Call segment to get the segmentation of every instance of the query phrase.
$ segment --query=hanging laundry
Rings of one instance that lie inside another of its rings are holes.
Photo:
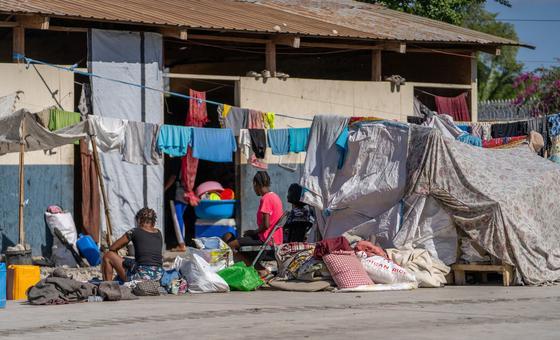
[[[128,121],[120,119],[100,117],[93,115],[88,115],[88,121],[90,129],[89,133],[95,136],[97,147],[103,152],[116,151],[121,151],[124,144],[124,139],[126,128]]]
[[[464,124],[457,124],[457,127],[467,133],[471,133],[472,129],[471,130],[471,126]]]
[[[455,121],[469,121],[471,120],[467,102],[467,94],[466,92],[454,97],[449,97],[435,96],[436,107],[439,114],[447,114],[453,117]]]
[[[544,142],[543,137],[542,135],[535,131],[530,131],[528,137],[528,141],[530,150],[538,154],[542,150],[544,146]]]
[[[344,128],[341,133],[337,139],[335,143],[339,150],[340,156],[339,155],[338,169],[340,169],[343,167],[346,154],[348,149],[348,144],[349,130],[346,126],[345,130]]]
[[[479,147],[482,147],[482,141],[480,137],[477,137],[467,133],[465,133],[457,138],[457,140],[462,142],[468,144]]]
[[[263,129],[249,129],[249,131],[251,142],[251,146],[253,151],[258,159],[264,159],[265,156],[267,143],[266,142],[266,137],[265,130]]]
[[[407,123],[411,124],[422,125],[425,120],[425,118],[423,117],[411,116],[407,116]]]
[[[49,129],[50,115],[50,109],[45,109],[41,111],[34,114],[35,115],[37,120],[44,128]]]
[[[497,124],[493,124],[491,128],[492,138],[512,137],[524,135],[527,135],[528,131],[528,125],[527,121],[516,121],[518,122],[513,122]]]
[[[487,141],[483,141],[483,147],[486,148],[509,148],[517,146],[520,144],[524,143],[526,140],[526,136],[517,136],[513,137],[509,137],[495,138]]]
[[[204,160],[215,162],[232,162],[232,154],[238,149],[231,129],[198,128],[193,128],[193,139],[192,141],[193,157]]]
[[[80,143],[81,179],[81,198],[82,225],[88,235],[92,236],[95,241],[99,243],[100,232],[99,234],[101,212],[100,205],[101,199],[99,189],[99,185],[97,172],[93,158],[93,155],[89,152],[86,140],[81,140]]]
[[[223,122],[222,127],[228,128],[232,130],[234,136],[238,136],[241,129],[246,129],[248,124],[248,112],[249,110],[237,107],[231,107],[224,105],[223,107],[218,109],[219,115],[221,115]],[[230,109],[226,111],[227,107]]]
[[[263,112],[263,116],[264,126],[265,129],[274,129],[275,127],[274,120],[275,122],[275,113],[273,112]]]
[[[289,128],[289,152],[294,152],[296,153],[301,152],[305,152],[307,148],[308,139],[310,128]]]
[[[267,170],[269,165],[262,159],[258,159],[253,151],[251,137],[248,129],[241,129],[239,136],[239,143],[240,151],[247,161],[247,163],[257,168]]]
[[[252,129],[263,129],[264,127],[263,113],[261,111],[253,110],[248,110],[248,123],[247,128]]]
[[[125,130],[125,136],[123,150],[123,161],[135,164],[146,165],[155,165],[159,164],[160,156],[157,150],[157,140],[159,128],[159,125],[150,123],[139,122],[133,121],[129,121]]]
[[[226,126],[226,118],[230,111],[232,107],[229,105],[225,104],[221,104],[217,106],[217,110],[218,118],[221,128],[225,128]]]
[[[375,117],[351,117],[348,124],[350,126],[355,124],[380,121],[386,120],[386,119]]]
[[[548,116],[548,120],[550,128],[550,135],[553,137],[560,135],[560,114],[556,114]]]
[[[78,106],[78,108],[82,116],[86,116],[90,114],[93,114],[93,110],[91,100],[91,88],[89,84],[85,83],[82,86],[80,98]]]
[[[268,131],[268,142],[271,148],[273,155],[285,155],[289,153],[289,129],[272,129]]]
[[[186,191],[185,195],[185,199],[190,205],[194,206],[198,205],[199,199],[193,190],[198,167],[198,158],[193,156],[194,152],[193,147],[188,147],[187,154],[182,158],[181,171],[182,182]],[[191,97],[192,97],[189,102],[189,111],[184,126],[200,128],[206,124],[209,120],[207,115],[206,102],[203,101],[206,97],[205,93],[192,90],[188,90]]]
[[[50,131],[54,131],[73,125],[78,124],[81,120],[81,116],[79,113],[61,110],[62,109],[51,108],[49,111],[49,122],[48,127]]]
[[[542,116],[544,117],[538,117],[532,118],[527,121],[528,123],[528,132],[534,131],[538,133],[543,137],[544,145],[543,149],[545,150],[548,149],[549,144],[548,142],[549,138],[548,127],[548,121],[546,116]]]
[[[167,154],[173,157],[178,157],[185,156],[187,152],[187,148],[191,145],[192,128],[183,126],[167,125],[163,124],[160,128],[157,141],[157,147],[159,151]]]
[[[191,98],[189,101],[189,113],[187,119],[186,126],[195,126],[200,127],[205,125],[209,120],[207,114],[206,101],[206,93],[193,90],[189,88],[189,95]]]
[[[560,164],[560,136],[552,136],[551,141],[552,145],[550,151],[550,156],[548,159],[553,162]]]

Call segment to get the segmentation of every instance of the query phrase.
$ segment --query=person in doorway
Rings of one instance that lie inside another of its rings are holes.
[[[163,267],[163,257],[162,253],[163,239],[161,232],[156,227],[157,216],[154,210],[147,208],[142,208],[137,213],[135,219],[136,223],[136,227],[128,231],[114,243],[110,247],[108,252],[104,254],[102,264],[102,272],[104,281],[113,280],[114,271],[116,271],[119,279],[124,282],[132,280],[159,280],[164,272]],[[118,255],[118,250],[126,246],[129,242],[133,242],[135,259],[126,259]]]
[[[302,196],[303,189],[298,183],[292,183],[288,189],[287,200],[292,205],[292,209],[289,213],[284,228],[285,235],[284,236],[285,242],[305,242],[307,233],[312,226],[315,220],[312,210],[310,209],[308,205],[300,201]]]
[[[171,157],[169,160],[170,171],[164,187],[166,196],[166,200],[170,203],[171,220],[175,231],[175,235],[177,239],[178,246],[171,251],[184,252],[187,250],[185,242],[185,212],[188,206],[184,197],[185,191],[181,181],[181,157]]]
[[[243,237],[238,239],[231,233],[226,233],[223,238],[226,243],[233,249],[238,250],[241,246],[258,245],[262,246],[281,218],[283,214],[283,209],[282,202],[279,196],[270,190],[271,181],[267,171],[258,171],[253,179],[253,187],[256,194],[261,197],[256,216],[256,220],[258,229],[246,231]],[[271,240],[273,244],[278,245],[283,243],[283,230],[281,226],[274,231]]]

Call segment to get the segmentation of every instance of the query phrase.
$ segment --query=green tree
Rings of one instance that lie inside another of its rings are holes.
[[[417,15],[458,25],[462,23],[466,15],[468,15],[468,9],[473,5],[483,5],[487,0],[360,0],[363,2],[382,4],[389,8]],[[497,2],[506,6],[511,6],[510,0],[494,0]]]
[[[477,69],[478,73],[478,92],[479,100],[500,99],[509,99],[514,97],[516,93],[513,84],[516,78],[522,70],[523,64],[518,63],[516,59],[519,47],[503,46],[499,56],[483,53],[479,54]],[[496,21],[497,14],[491,13],[485,10],[482,4],[474,4],[469,7],[463,20],[462,25],[471,29],[513,40],[519,40],[513,24]]]
[[[484,7],[486,0],[359,0],[363,2],[383,4],[389,8],[465,27],[486,33],[514,40],[518,39],[514,26],[509,23],[500,22],[496,19],[497,15],[486,11]],[[477,69],[478,73],[479,100],[500,99],[514,98],[517,92],[513,87],[513,82],[524,66],[516,61],[518,48],[505,46],[501,50],[501,56],[496,56],[483,53],[479,54]],[[511,6],[510,0],[493,0],[505,6]]]

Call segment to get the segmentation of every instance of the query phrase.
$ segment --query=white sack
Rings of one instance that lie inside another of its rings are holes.
[[[416,282],[415,276],[397,264],[380,256],[375,256],[367,257],[366,252],[358,252],[357,255],[359,257],[362,264],[368,275],[375,283],[388,284],[399,283]]]
[[[77,267],[77,263],[72,254],[55,235],[54,230],[57,227],[75,249],[75,244],[77,240],[77,233],[74,221],[71,213],[64,213],[52,214],[48,212],[45,212],[45,219],[53,237],[52,253],[51,258],[56,266],[62,266]]]

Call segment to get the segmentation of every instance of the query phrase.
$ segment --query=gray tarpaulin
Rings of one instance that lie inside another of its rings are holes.
[[[320,122],[326,118],[318,115],[314,120],[311,130],[310,142],[301,183],[306,190],[302,200],[317,209],[318,227],[324,238],[337,236],[354,227],[359,226],[375,233],[393,235],[397,230],[389,230],[397,224],[399,209],[394,207],[401,199],[405,190],[406,168],[406,158],[408,143],[408,126],[400,124],[366,124],[350,130],[348,140],[348,148],[343,168],[337,169],[340,154],[336,147],[329,147],[339,137],[335,130],[328,133],[323,132]]]
[[[162,63],[162,38],[160,34],[101,30],[92,29],[90,36],[89,65],[91,71],[97,75],[163,90]],[[139,209],[146,206],[153,208],[157,212],[159,219],[158,224],[161,225],[163,218],[163,165],[139,165],[123,162],[121,153],[103,152],[99,155],[110,205],[110,213],[113,225],[113,237],[119,237],[126,231],[135,226],[134,217]],[[92,103],[94,114],[98,116],[161,124],[163,123],[163,95],[159,92],[92,77]]]
[[[82,122],[76,125],[67,128],[52,132],[42,126],[37,120],[35,115],[24,109],[20,109],[12,114],[0,118],[0,155],[3,154],[20,151],[20,142],[24,140],[25,151],[46,150],[72,143],[78,139],[85,137],[87,131],[86,122]]]

